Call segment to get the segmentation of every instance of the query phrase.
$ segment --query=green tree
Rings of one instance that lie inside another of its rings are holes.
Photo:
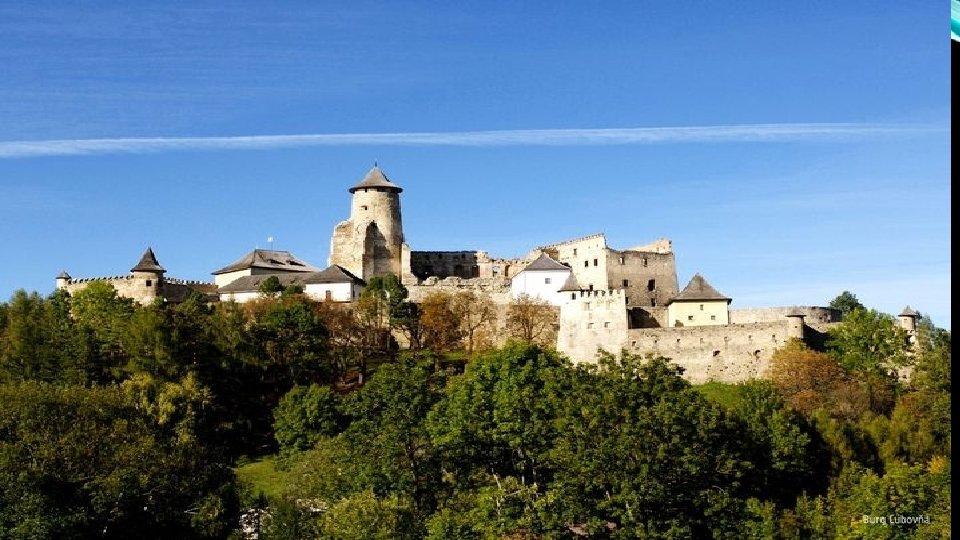
[[[284,289],[277,275],[270,275],[261,282],[258,288],[261,295],[268,297],[276,296],[279,293]]]
[[[85,288],[75,293],[70,300],[70,311],[80,331],[86,333],[94,344],[94,353],[101,370],[100,379],[116,379],[122,377],[127,364],[128,358],[122,344],[122,340],[127,330],[128,324],[135,310],[135,304],[131,299],[118,296],[116,291],[110,283],[105,281],[93,281]]]
[[[581,368],[559,428],[562,433],[553,452],[561,471],[550,484],[546,496],[555,506],[550,513],[555,529],[565,524],[576,524],[588,534],[601,535],[613,530],[616,537],[673,538],[708,538],[735,537],[748,517],[744,501],[751,488],[751,474],[756,470],[743,446],[744,433],[736,421],[719,405],[709,402],[681,377],[682,369],[659,357],[641,357],[624,353],[619,357],[600,355],[598,368]]]
[[[312,384],[308,386],[295,385],[281,400],[273,411],[275,436],[282,452],[287,453],[311,449],[319,439],[334,435],[340,431],[342,422],[338,409],[339,403],[337,396],[329,387]]]
[[[848,370],[885,376],[890,376],[895,370],[911,363],[911,358],[908,352],[907,334],[892,316],[873,310],[853,310],[842,323],[829,330],[828,347],[841,365]]]
[[[179,392],[157,387],[157,396],[116,387],[87,388],[28,382],[0,386],[0,495],[0,538],[118,538],[223,537],[232,529],[237,511],[233,476],[226,464],[189,432],[194,423],[186,420],[194,397],[172,398]]]
[[[859,301],[853,293],[846,290],[830,301],[829,307],[839,310],[841,315],[841,320],[845,320],[850,313],[857,310],[862,310],[867,309]]]

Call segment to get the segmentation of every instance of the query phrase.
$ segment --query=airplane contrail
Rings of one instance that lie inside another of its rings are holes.
[[[900,135],[944,130],[935,126],[887,124],[831,123],[781,123],[704,126],[579,129],[546,129],[445,132],[373,133],[348,133],[190,137],[117,138],[20,141],[0,141],[0,158],[133,153],[152,153],[183,150],[266,149],[273,148],[315,146],[385,145],[398,146],[566,146],[733,142],[775,142],[860,139],[880,135]]]

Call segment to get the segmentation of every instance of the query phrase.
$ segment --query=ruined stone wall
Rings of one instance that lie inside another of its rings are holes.
[[[505,259],[491,258],[486,251],[412,251],[410,258],[410,270],[413,275],[422,280],[431,277],[437,277],[442,279],[452,276],[467,279],[478,278],[511,278],[522,270],[528,261],[520,259]]]
[[[781,306],[777,307],[749,308],[729,309],[730,324],[743,324],[780,321],[784,320],[788,313],[795,311],[805,316],[804,322],[808,325],[814,325],[824,323],[833,323],[840,322],[840,311],[833,308],[818,306]]]
[[[512,301],[510,280],[505,278],[478,278],[466,279],[452,276],[442,279],[431,277],[414,284],[406,285],[409,295],[407,300],[419,303],[430,294],[436,292],[455,293],[463,291],[469,291],[488,296],[497,305],[507,305]]]
[[[607,248],[606,253],[607,263],[606,265],[610,286],[614,288],[624,288],[626,292],[628,306],[665,306],[668,300],[678,293],[675,258],[673,253],[644,252],[631,250],[619,251]]]
[[[328,265],[339,265],[359,277],[363,277],[364,236],[358,231],[350,220],[345,220],[335,226],[331,239],[330,256],[328,260]]]
[[[617,353],[626,341],[628,330],[628,321],[625,295],[623,290],[601,291],[600,290],[576,292],[577,296],[560,306],[560,319],[557,341],[557,349],[576,362],[589,362],[594,360],[598,348]]]

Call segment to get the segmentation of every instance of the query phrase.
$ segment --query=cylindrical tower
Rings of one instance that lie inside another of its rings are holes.
[[[786,315],[788,322],[788,327],[787,338],[794,338],[802,340],[804,339],[804,328],[805,324],[804,322],[805,314],[795,308]]]
[[[906,331],[908,344],[914,347],[917,342],[917,335],[916,320],[919,314],[908,305],[903,310],[898,316],[899,325]]]
[[[130,270],[135,283],[136,290],[135,297],[140,304],[147,304],[159,297],[162,297],[162,289],[163,277],[166,271],[158,262],[152,250],[152,248],[148,247],[137,264]]]
[[[330,263],[342,266],[364,279],[389,273],[403,276],[402,260],[404,241],[399,193],[403,190],[387,178],[376,164],[359,183],[349,189],[352,199],[350,219],[337,225],[331,244]]]

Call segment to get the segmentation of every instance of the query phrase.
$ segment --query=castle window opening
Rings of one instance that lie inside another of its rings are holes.
[[[590,322],[586,324],[588,329],[592,329],[593,328],[593,324],[594,323]]]
[[[651,307],[656,307],[657,303],[656,302],[656,298],[652,298],[650,299],[651,305]]]
[[[151,287],[152,285],[152,280],[146,280],[146,287]]]
[[[598,259],[593,259],[593,266],[598,266]]]
[[[649,279],[648,282],[647,287],[648,291],[652,291],[656,288],[656,284],[655,279]]]
[[[571,294],[571,299],[576,299],[576,293],[574,292],[572,293]]]
[[[332,291],[330,290],[326,290],[325,293],[325,300],[328,301],[332,301]]]
[[[694,317],[691,315],[689,315],[687,319],[689,320],[687,321],[693,321]]]
[[[624,287],[628,287],[629,285],[629,280],[625,279],[622,282],[622,286]]]
[[[712,355],[715,359],[716,358],[720,356],[720,351],[718,350],[714,350]]]
[[[544,281],[545,284],[551,284],[552,278],[547,277]]]
[[[704,305],[702,304],[699,305],[699,310],[702,311],[704,310]]]
[[[711,315],[710,318],[712,320],[716,320],[716,315]]]
[[[619,259],[619,263],[620,265],[624,265],[625,263],[624,257],[620,256]]]
[[[368,206],[364,205],[362,205],[361,208],[361,210],[365,211],[368,210]]]
[[[594,289],[594,288],[593,284],[589,284],[588,287],[589,291],[593,291]]]
[[[604,322],[604,328],[609,328],[610,323],[608,322]]]
[[[589,262],[590,261],[586,260],[584,262],[584,267],[588,267],[589,266]]]
[[[573,248],[573,256],[576,256],[577,254],[577,248]]]
[[[773,334],[772,337],[772,341],[776,342],[776,334]]]
[[[625,303],[629,305],[630,299],[629,295],[628,297],[627,295],[625,298]]]

